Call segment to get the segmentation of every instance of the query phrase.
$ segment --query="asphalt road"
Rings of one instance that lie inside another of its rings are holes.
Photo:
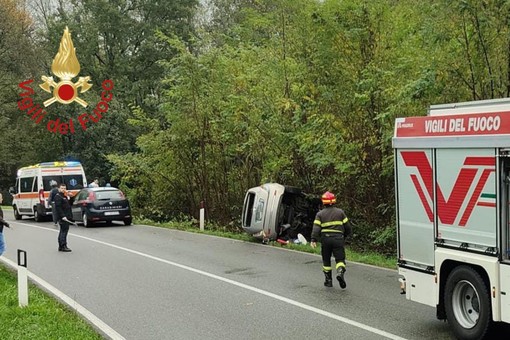
[[[15,222],[10,211],[4,211],[13,228],[4,230],[7,246],[4,256],[15,262],[17,248],[27,251],[28,269],[82,305],[127,339],[315,339],[453,339],[446,323],[435,319],[435,309],[408,301],[399,293],[398,272],[349,262],[346,275],[347,289],[342,291],[335,280],[333,289],[324,287],[321,260],[319,256],[284,249],[191,233],[144,226],[115,226],[87,228],[72,225],[67,242],[73,253],[57,252],[57,231],[51,223],[36,223],[30,219]]]

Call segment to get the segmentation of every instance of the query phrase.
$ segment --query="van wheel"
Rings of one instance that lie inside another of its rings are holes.
[[[20,220],[22,219],[22,215],[20,215],[18,211],[16,206],[13,206],[13,208],[14,216],[15,220]]]
[[[459,266],[448,276],[445,288],[445,308],[447,319],[450,324],[455,335],[461,339],[471,340],[484,338],[487,334],[492,324],[491,305],[489,292],[485,283],[479,273],[469,266]]]
[[[34,206],[34,219],[36,222],[40,222],[42,221],[42,217],[39,213],[36,206],[35,208]]]
[[[124,220],[125,227],[126,226],[130,226],[132,223],[132,219],[130,218],[128,218]]]

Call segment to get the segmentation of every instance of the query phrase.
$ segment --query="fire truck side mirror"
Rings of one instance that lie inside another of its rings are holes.
[[[16,194],[15,188],[14,187],[10,187],[9,189],[9,193],[12,195]]]

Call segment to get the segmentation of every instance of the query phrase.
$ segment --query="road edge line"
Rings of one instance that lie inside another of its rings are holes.
[[[36,284],[40,288],[52,295],[61,302],[80,315],[85,319],[97,330],[103,335],[113,340],[125,340],[125,338],[87,309],[52,285],[28,270],[27,269],[28,276],[32,282]],[[0,261],[12,268],[13,270],[17,271],[17,265],[12,261],[0,255]]]

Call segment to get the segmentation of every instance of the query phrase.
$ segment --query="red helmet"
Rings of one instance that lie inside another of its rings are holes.
[[[324,205],[328,205],[335,204],[336,202],[336,198],[334,194],[328,191],[324,193],[321,198]]]

